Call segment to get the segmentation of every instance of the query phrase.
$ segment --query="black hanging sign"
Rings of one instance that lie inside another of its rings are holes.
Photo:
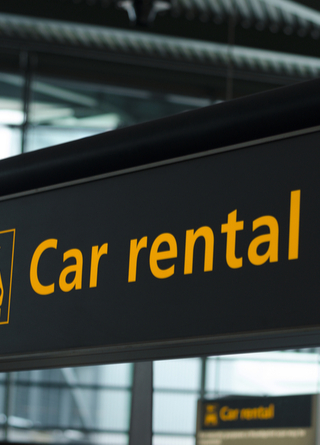
[[[44,190],[6,199],[0,203],[0,351],[2,363],[24,356],[24,367],[28,357],[47,357],[48,364],[68,364],[84,351],[79,363],[101,360],[87,358],[94,351],[107,352],[102,361],[108,360],[108,350],[123,354],[117,357],[110,355],[109,360],[146,359],[193,354],[196,350],[178,351],[171,348],[186,342],[201,345],[231,337],[238,341],[248,336],[271,332],[279,335],[283,332],[318,328],[320,324],[319,301],[320,290],[319,259],[320,246],[319,225],[320,217],[319,192],[320,132],[316,132],[209,155],[196,157],[54,189]],[[198,349],[198,353],[213,353],[219,350],[212,345],[205,350]]]
[[[286,445],[292,443],[299,445],[315,445],[316,441],[316,395],[297,395],[295,396],[260,397],[228,397],[211,400],[202,400],[198,402],[198,416],[196,441],[197,445],[217,445],[230,444],[247,445],[273,444]]]

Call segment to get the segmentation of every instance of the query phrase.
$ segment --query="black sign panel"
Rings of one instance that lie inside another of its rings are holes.
[[[255,429],[278,428],[307,428],[311,427],[312,419],[312,395],[300,395],[298,396],[262,397],[234,398],[230,397],[201,402],[201,430],[206,430]]]
[[[9,199],[0,203],[0,271],[3,283],[3,299],[0,323],[0,355],[50,353],[88,348],[118,347],[128,351],[132,345],[150,345],[160,342],[163,348],[187,339],[218,338],[222,335],[234,335],[320,327],[319,304],[320,285],[318,260],[320,249],[319,222],[320,218],[319,189],[320,133],[313,133],[300,136],[156,167],[80,184]],[[155,351],[144,357],[157,358]]]

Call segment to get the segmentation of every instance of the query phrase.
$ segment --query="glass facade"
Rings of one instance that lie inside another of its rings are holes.
[[[130,417],[133,374],[133,364],[116,364],[110,365],[17,372],[0,374],[0,438],[13,442],[85,443],[128,444],[130,429]],[[295,351],[270,352],[199,358],[157,361],[153,365],[153,445],[195,445],[197,404],[198,399],[209,399],[226,396],[269,396],[311,394],[319,394],[320,382],[320,355],[318,350],[299,350]]]
[[[88,441],[96,443],[126,444],[128,440],[130,417],[132,377],[132,364],[116,364],[116,365],[46,370],[39,370],[1,374],[1,383],[3,436],[10,441],[42,441],[57,442]]]

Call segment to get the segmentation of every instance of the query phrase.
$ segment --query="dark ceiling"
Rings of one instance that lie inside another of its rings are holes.
[[[127,13],[113,0],[2,0],[0,6],[0,45],[2,69],[13,70],[30,69],[42,75],[57,76],[143,88],[222,100],[316,77],[320,74],[320,0],[297,2],[286,0],[173,0],[171,10],[158,14],[149,26],[132,25]],[[232,90],[227,86],[232,79]]]

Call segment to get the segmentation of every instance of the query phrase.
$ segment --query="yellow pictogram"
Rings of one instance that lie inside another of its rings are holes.
[[[217,426],[219,422],[218,417],[218,405],[214,404],[209,404],[207,405],[206,406],[206,410],[204,418],[204,425],[207,426]]]

